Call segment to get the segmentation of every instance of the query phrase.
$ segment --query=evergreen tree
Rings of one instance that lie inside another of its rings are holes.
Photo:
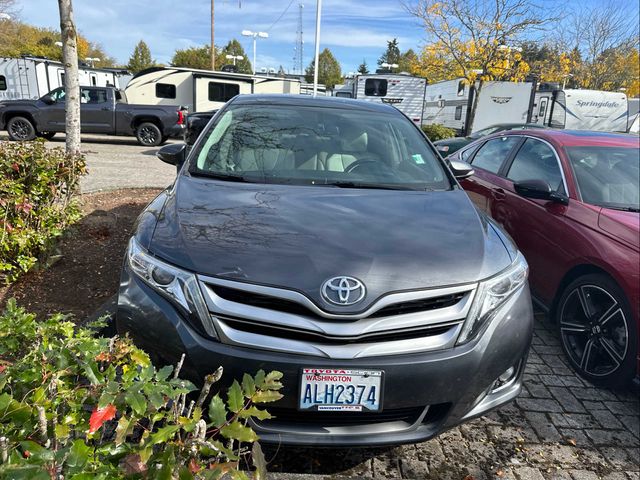
[[[239,41],[235,39],[231,39],[227,44],[216,56],[216,69],[220,69],[224,64],[233,64],[233,60],[226,59],[226,55],[242,56],[243,60],[236,60],[236,64],[239,73],[253,74],[252,65],[244,49]]]
[[[398,70],[400,72],[405,72],[413,74],[417,67],[419,60],[417,55],[413,49],[410,49],[405,52],[401,54],[398,64],[399,65]]]
[[[392,40],[387,42],[387,49],[377,62],[380,67],[383,63],[392,64],[399,64],[401,55],[400,50],[398,44],[397,37]]]
[[[362,75],[369,74],[369,72],[368,66],[366,60],[367,59],[363,59],[363,63],[359,65],[358,70],[357,70],[359,74],[364,74]]]
[[[341,66],[332,53],[327,47],[319,54],[319,61],[318,82],[325,85],[328,88],[334,88],[336,84],[338,84],[342,82]],[[312,61],[306,69],[305,74],[306,81],[310,83],[313,82],[314,74],[315,61]]]
[[[155,66],[156,62],[152,58],[150,50],[147,44],[142,40],[136,45],[136,46],[129,60],[127,67],[128,70],[135,74],[145,69]]]

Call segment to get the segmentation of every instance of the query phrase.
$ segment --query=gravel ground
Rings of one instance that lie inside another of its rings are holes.
[[[82,150],[86,153],[89,173],[81,181],[81,191],[85,193],[126,188],[162,188],[170,185],[175,177],[175,167],[161,162],[155,155],[159,148],[140,146],[134,137],[117,137],[102,135],[90,135],[84,134],[82,138]],[[58,133],[48,144],[52,146],[59,146],[64,147],[64,135]],[[4,131],[0,136],[0,140],[8,140]]]

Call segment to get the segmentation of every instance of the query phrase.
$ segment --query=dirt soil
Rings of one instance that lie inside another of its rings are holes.
[[[93,313],[107,300],[116,293],[123,256],[135,221],[140,212],[161,190],[157,189],[128,189],[82,195],[80,199],[84,216],[78,223],[71,227],[59,243],[50,260],[54,262],[50,267],[30,272],[10,287],[0,287],[0,306],[4,305],[8,299],[13,297],[29,311],[42,316],[58,312],[73,314],[79,322]]]

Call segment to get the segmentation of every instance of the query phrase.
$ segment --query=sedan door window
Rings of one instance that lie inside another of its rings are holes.
[[[472,163],[474,167],[480,168],[496,174],[498,173],[502,165],[509,155],[513,147],[520,141],[521,137],[515,136],[504,136],[487,141],[478,151],[473,159]]]
[[[517,153],[512,163],[507,176],[510,181],[517,182],[527,180],[542,180],[548,183],[554,191],[564,191],[562,176],[558,160],[554,151],[551,146],[541,141],[528,137]]]

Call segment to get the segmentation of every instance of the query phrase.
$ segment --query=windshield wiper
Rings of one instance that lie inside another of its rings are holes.
[[[419,190],[407,186],[388,184],[366,183],[355,182],[349,181],[338,181],[322,184],[317,184],[324,186],[332,186],[340,188],[368,189],[391,190]],[[425,189],[418,189],[421,190],[427,190]]]
[[[604,205],[600,205],[601,207],[620,211],[635,212],[640,212],[640,208],[636,207],[626,206],[620,206]]]
[[[245,177],[241,175],[222,173],[209,172],[200,170],[189,172],[193,175],[227,181],[253,183]]]

